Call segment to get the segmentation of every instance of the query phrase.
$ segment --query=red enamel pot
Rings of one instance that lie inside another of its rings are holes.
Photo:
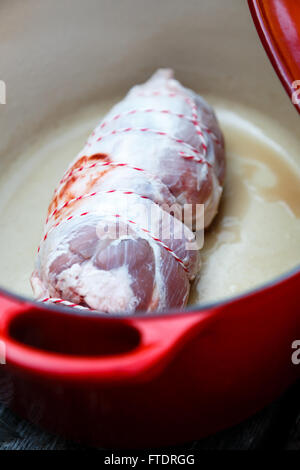
[[[239,422],[269,403],[300,376],[300,367],[292,363],[292,343],[300,337],[300,265],[255,290],[222,302],[148,316],[106,316],[63,307],[42,305],[3,288],[0,293],[0,345],[7,361],[0,367],[1,382],[0,398],[20,415],[41,426],[80,442],[114,448],[129,448],[175,444],[197,439]],[[161,4],[159,19],[155,5],[137,0],[126,0],[117,6],[106,0],[82,2],[77,0],[63,2],[27,0],[26,4],[7,2],[3,7],[0,26],[0,68],[7,85],[7,104],[0,116],[2,135],[1,151],[23,141],[60,112],[102,93],[111,95],[128,88],[134,75],[136,81],[158,66],[166,64],[187,74],[190,87],[207,91],[218,86],[228,99],[232,96],[269,114],[278,113],[278,120],[296,132],[299,127],[297,115],[285,96],[261,48],[246,5],[234,0],[190,2],[186,5],[180,0],[167,0]],[[18,64],[22,66],[22,77],[18,72]],[[162,46],[157,57],[157,43]]]
[[[299,97],[300,79],[300,3],[292,0],[248,0],[249,5],[254,22],[263,45],[283,85],[291,99],[295,96],[293,102],[300,113],[300,101]]]
[[[1,382],[9,392],[9,402],[19,414],[42,426],[81,442],[108,447],[140,447],[172,444],[200,438],[239,421],[253,413],[276,397],[299,376],[299,367],[291,362],[292,343],[300,334],[299,304],[294,292],[299,290],[300,276],[298,272],[281,281],[235,300],[206,309],[147,317],[125,318],[107,318],[95,314],[83,315],[67,309],[63,312],[53,308],[42,309],[31,303],[3,295],[1,302],[1,338],[5,341],[7,363],[0,370],[6,380]]]

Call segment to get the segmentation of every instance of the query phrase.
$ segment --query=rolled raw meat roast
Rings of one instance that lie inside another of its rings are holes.
[[[224,140],[212,108],[199,96],[176,81],[171,70],[159,70],[144,84],[133,87],[125,98],[112,109],[92,133],[82,151],[69,167],[56,189],[48,210],[44,236],[39,247],[36,265],[31,281],[35,296],[40,300],[76,305],[108,313],[119,312],[126,313],[159,311],[187,305],[191,282],[200,268],[199,250],[195,249],[193,229],[198,225],[196,205],[203,204],[205,228],[211,223],[217,211],[222,189],[225,167]],[[185,207],[192,208],[188,225],[182,216]]]

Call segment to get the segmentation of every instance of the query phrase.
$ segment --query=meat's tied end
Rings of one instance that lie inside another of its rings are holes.
[[[110,313],[126,313],[159,311],[184,307],[188,300],[190,284],[200,268],[200,258],[197,241],[193,229],[208,226],[216,214],[222,191],[225,169],[224,140],[212,108],[199,96],[176,81],[171,70],[159,70],[144,84],[133,87],[124,99],[113,108],[92,133],[81,152],[69,167],[59,183],[49,206],[44,235],[38,250],[36,265],[31,281],[35,296],[42,301]]]

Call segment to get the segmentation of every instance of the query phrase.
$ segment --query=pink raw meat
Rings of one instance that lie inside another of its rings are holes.
[[[192,230],[199,222],[195,209],[190,226],[185,225],[182,215],[185,205],[203,204],[205,227],[209,225],[216,214],[222,190],[225,168],[224,140],[212,108],[200,97],[174,79],[171,70],[159,70],[144,84],[133,87],[125,98],[112,109],[91,135],[82,151],[68,169],[55,192],[49,207],[44,237],[40,245],[35,269],[31,281],[35,296],[40,300],[44,297],[51,301],[56,298],[107,313],[119,312],[160,311],[174,307],[180,308],[186,305],[191,283],[199,269],[200,263],[199,251],[192,244],[195,238]]]

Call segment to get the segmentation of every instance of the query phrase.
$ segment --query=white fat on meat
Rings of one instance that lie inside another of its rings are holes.
[[[159,311],[184,307],[187,302],[191,283],[200,268],[200,256],[195,244],[194,229],[200,221],[195,209],[189,225],[182,217],[187,203],[192,209],[198,204],[204,205],[204,225],[208,227],[217,212],[224,178],[225,166],[224,140],[212,108],[200,97],[173,78],[173,71],[160,70],[144,84],[133,87],[122,101],[114,106],[92,133],[83,149],[69,167],[56,189],[49,207],[44,236],[40,246],[35,269],[31,279],[33,291],[37,298],[57,298],[106,313],[126,313]]]

